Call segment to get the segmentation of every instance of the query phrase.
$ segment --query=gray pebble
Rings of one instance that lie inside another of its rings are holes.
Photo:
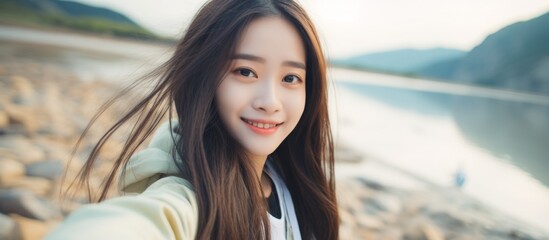
[[[59,161],[54,160],[50,160],[48,161],[43,161],[30,164],[26,166],[26,175],[28,176],[41,177],[51,180],[55,180],[59,177],[60,177],[63,172],[63,164]]]
[[[35,195],[31,192],[27,190],[23,189],[11,189],[0,191],[0,212],[6,214],[10,214],[14,213],[22,216],[43,221],[55,219],[60,219],[62,215],[59,209],[54,205],[43,198],[39,197]]]
[[[17,240],[22,239],[20,231],[20,229],[17,223],[9,217],[5,215],[0,213],[0,239],[5,240]]]

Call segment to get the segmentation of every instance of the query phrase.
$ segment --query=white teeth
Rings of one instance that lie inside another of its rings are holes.
[[[247,120],[246,121],[247,123],[256,127],[266,129],[275,127],[278,125],[274,124],[260,123],[254,122]]]

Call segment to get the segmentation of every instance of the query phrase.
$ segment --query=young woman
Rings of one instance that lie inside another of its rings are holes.
[[[99,200],[103,200],[121,168],[119,188],[124,191],[138,194],[115,198],[81,208],[72,214],[47,239],[337,239],[339,222],[335,192],[333,147],[327,105],[327,84],[324,58],[314,26],[302,8],[291,0],[213,0],[202,7],[178,45],[172,58],[161,68],[162,74],[154,89],[106,133],[92,152],[79,176],[81,185],[89,178],[92,167],[103,145],[116,130],[133,117],[137,119],[132,133],[114,165]],[[157,127],[166,113],[171,117],[172,106],[176,109],[177,118],[159,128],[147,148],[135,154],[136,149]]]

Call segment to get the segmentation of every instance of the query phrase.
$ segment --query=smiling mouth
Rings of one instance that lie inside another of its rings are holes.
[[[241,121],[242,120],[248,124],[261,129],[270,129],[275,128],[283,124],[285,122],[278,123],[274,122],[260,121],[246,119],[241,117]]]

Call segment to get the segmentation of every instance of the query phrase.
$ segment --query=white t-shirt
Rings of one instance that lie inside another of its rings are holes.
[[[270,214],[271,213],[268,214],[270,223],[270,230],[271,240],[285,240],[286,238],[286,229],[285,214],[285,210],[284,203],[281,197],[281,194],[277,194],[278,200],[277,200],[280,207],[281,212],[281,216],[279,219]],[[280,192],[279,188],[275,182],[275,187],[277,188],[276,192]]]
[[[274,186],[277,193],[277,204],[279,204],[280,208],[281,215],[279,219],[268,213],[269,220],[270,224],[270,230],[271,240],[286,240],[286,224],[285,220],[287,215],[285,214],[286,210],[283,197],[283,193],[281,187],[271,176],[268,170],[266,173],[272,181]],[[275,193],[270,193],[273,194]]]
[[[275,168],[272,164],[272,159],[268,159],[266,165],[266,173],[271,179],[275,187],[278,197],[278,203],[280,207],[281,213],[281,218],[279,219],[276,218],[269,213],[269,218],[271,230],[271,239],[275,240],[286,239],[286,235],[287,221],[291,227],[292,235],[295,240],[301,240],[301,236],[299,226],[294,207],[291,195],[284,182],[277,172]]]

